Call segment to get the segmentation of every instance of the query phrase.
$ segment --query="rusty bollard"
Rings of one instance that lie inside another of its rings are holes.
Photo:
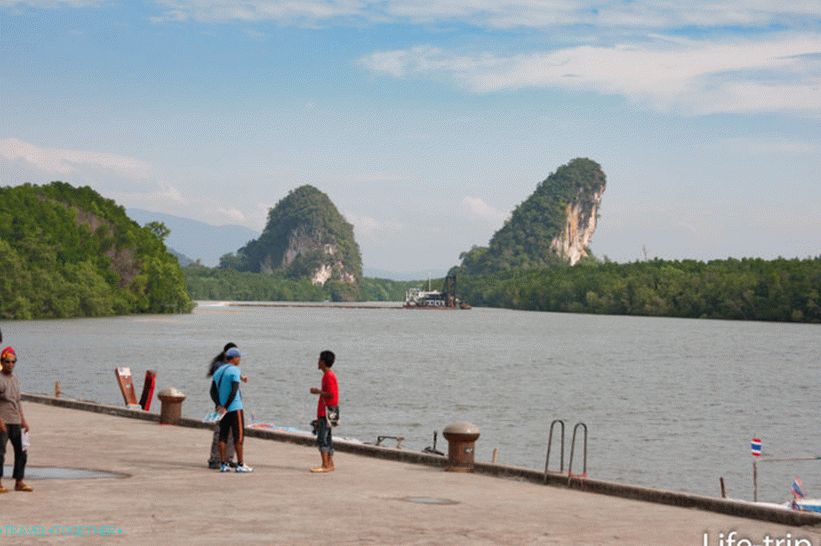
[[[478,427],[468,422],[461,421],[448,425],[443,431],[443,436],[449,441],[448,454],[448,465],[445,470],[455,472],[473,472],[475,444],[480,435]]]
[[[174,388],[165,388],[159,392],[158,397],[161,402],[160,424],[175,425],[179,424],[181,417],[181,411],[182,403],[186,397],[182,392]]]

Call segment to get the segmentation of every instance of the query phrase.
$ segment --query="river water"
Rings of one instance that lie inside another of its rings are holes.
[[[720,475],[724,477],[730,497],[752,499],[751,437],[760,437],[770,458],[820,456],[821,326],[813,325],[544,313],[475,308],[469,311],[436,311],[300,307],[235,307],[202,302],[192,315],[3,322],[4,339],[18,350],[18,373],[25,391],[50,394],[59,379],[65,397],[123,404],[112,369],[128,365],[134,372],[138,394],[146,368],[158,370],[158,387],[175,386],[188,395],[182,412],[197,419],[209,411],[207,363],[226,341],[235,341],[245,353],[241,367],[251,380],[241,387],[248,411],[258,421],[309,429],[317,401],[307,391],[321,381],[316,365],[318,352],[327,348],[336,352],[343,422],[336,434],[373,442],[378,435],[404,435],[406,448],[419,450],[432,443],[432,433],[455,421],[468,420],[481,429],[475,458],[486,462],[497,447],[499,463],[543,469],[550,421],[560,417],[568,422],[568,455],[571,426],[582,421],[589,427],[588,469],[590,477],[718,496]],[[759,500],[785,501],[792,478],[799,475],[812,496],[821,496],[821,461],[759,464]],[[550,468],[558,466],[556,442]],[[439,450],[446,451],[447,445],[440,437]]]

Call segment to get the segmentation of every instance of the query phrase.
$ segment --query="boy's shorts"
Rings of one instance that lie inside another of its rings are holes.
[[[234,444],[238,444],[242,442],[244,434],[244,415],[243,410],[236,410],[226,413],[225,415],[219,423],[219,438],[220,442],[227,442],[229,431],[231,431],[233,435]]]
[[[333,449],[331,428],[326,417],[318,417],[317,421],[317,442],[320,452],[327,453],[333,455],[334,451]]]

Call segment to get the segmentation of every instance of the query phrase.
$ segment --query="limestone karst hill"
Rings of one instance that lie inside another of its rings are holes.
[[[354,237],[353,226],[347,222],[327,195],[313,186],[305,185],[293,190],[270,210],[266,226],[260,237],[249,242],[236,253],[224,256],[221,260],[221,267],[253,272],[269,273],[294,278],[307,278],[319,286],[331,281],[353,285],[357,285],[361,279],[362,265],[360,250]]]
[[[487,247],[474,247],[462,255],[462,267],[466,273],[480,274],[519,269],[536,269],[559,263],[575,264],[589,254],[589,246],[596,227],[598,211],[606,184],[606,177],[599,164],[587,158],[576,158],[559,168],[539,184],[531,196],[518,205],[505,225],[494,234]]]

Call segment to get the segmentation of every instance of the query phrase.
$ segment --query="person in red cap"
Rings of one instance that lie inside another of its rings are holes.
[[[3,468],[6,446],[10,439],[13,446],[15,457],[13,476],[16,482],[14,490],[29,492],[34,491],[31,487],[23,482],[27,457],[23,444],[23,431],[28,433],[29,427],[22,410],[19,381],[13,373],[17,360],[17,355],[12,347],[7,347],[0,351],[0,364],[3,368],[0,372],[0,493],[5,493],[9,490],[2,486]]]

